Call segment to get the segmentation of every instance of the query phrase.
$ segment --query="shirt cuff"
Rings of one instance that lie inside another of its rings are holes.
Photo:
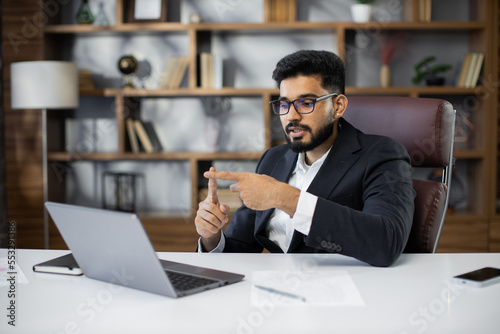
[[[315,209],[317,203],[318,197],[305,191],[301,191],[299,199],[295,213],[292,219],[292,225],[294,229],[303,234],[307,236],[310,230]]]
[[[217,246],[211,251],[208,253],[222,253],[224,249],[225,245],[225,240],[224,233],[221,233],[221,237],[219,242]],[[201,242],[201,236],[198,241],[198,253],[206,253],[203,249]]]

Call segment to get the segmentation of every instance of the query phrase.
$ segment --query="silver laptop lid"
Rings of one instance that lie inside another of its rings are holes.
[[[135,214],[83,207],[59,203],[47,202],[45,205],[67,245],[70,249],[79,265],[87,277],[175,298],[176,294],[161,264],[139,219]]]

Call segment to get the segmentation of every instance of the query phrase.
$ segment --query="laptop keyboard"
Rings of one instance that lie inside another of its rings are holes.
[[[171,271],[165,270],[170,281],[174,288],[179,291],[185,291],[218,282],[218,280],[195,276]]]

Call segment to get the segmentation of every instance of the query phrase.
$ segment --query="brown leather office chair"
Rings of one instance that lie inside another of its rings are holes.
[[[414,219],[409,239],[404,252],[409,253],[432,253],[436,251],[447,209],[449,196],[453,158],[453,151],[455,116],[455,112],[452,105],[446,100],[426,98],[394,97],[363,97],[355,96],[348,97],[349,101],[347,109],[343,117],[360,130],[368,134],[376,134],[391,137],[401,142],[407,148],[413,168],[443,168],[441,182],[414,179],[413,184],[416,194]]]

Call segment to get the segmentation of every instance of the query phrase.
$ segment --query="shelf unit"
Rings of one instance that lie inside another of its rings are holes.
[[[188,54],[190,61],[187,87],[171,90],[143,89],[117,89],[109,88],[81,91],[81,96],[113,98],[115,102],[118,139],[118,150],[113,153],[84,153],[65,152],[63,142],[62,119],[60,115],[50,116],[49,123],[52,139],[49,143],[49,162],[70,163],[77,161],[187,161],[190,167],[191,201],[191,211],[182,217],[169,217],[164,214],[143,214],[145,221],[155,221],[154,225],[159,229],[168,229],[167,225],[161,225],[158,221],[178,220],[184,222],[184,228],[194,232],[192,219],[196,213],[199,191],[204,185],[200,176],[213,160],[257,160],[263,152],[182,152],[132,153],[127,151],[125,117],[127,113],[125,99],[216,96],[261,98],[264,123],[264,150],[274,145],[271,130],[272,116],[267,103],[280,93],[277,88],[241,88],[203,89],[197,87],[197,55],[202,48],[201,44],[209,35],[224,32],[237,32],[243,34],[251,32],[278,32],[286,35],[298,31],[329,31],[336,36],[336,44],[339,56],[346,61],[346,45],[353,34],[365,31],[405,31],[411,33],[431,33],[438,32],[468,34],[468,50],[484,52],[486,56],[482,73],[496,73],[499,64],[495,58],[498,34],[497,27],[498,6],[494,0],[469,1],[474,16],[467,22],[436,21],[430,22],[418,22],[418,1],[402,1],[412,13],[408,21],[355,23],[351,22],[310,22],[298,21],[290,23],[209,23],[187,24],[176,22],[152,23],[130,23],[123,20],[127,1],[116,0],[116,24],[108,27],[69,24],[59,25],[56,19],[44,28],[47,59],[64,58],[60,49],[62,42],[75,36],[127,36],[137,34],[156,34],[181,33],[186,34],[189,41]],[[470,147],[455,149],[457,161],[466,165],[468,203],[466,207],[449,213],[444,227],[440,251],[488,251],[489,218],[496,210],[491,180],[496,178],[496,128],[498,103],[496,93],[488,86],[480,85],[475,88],[461,88],[452,86],[434,87],[415,86],[373,87],[346,86],[346,95],[393,95],[415,97],[449,97],[454,100],[465,101],[474,98],[478,105],[470,117],[476,127],[470,141]],[[53,200],[64,201],[64,182],[56,181],[56,176],[49,175],[50,196]]]

